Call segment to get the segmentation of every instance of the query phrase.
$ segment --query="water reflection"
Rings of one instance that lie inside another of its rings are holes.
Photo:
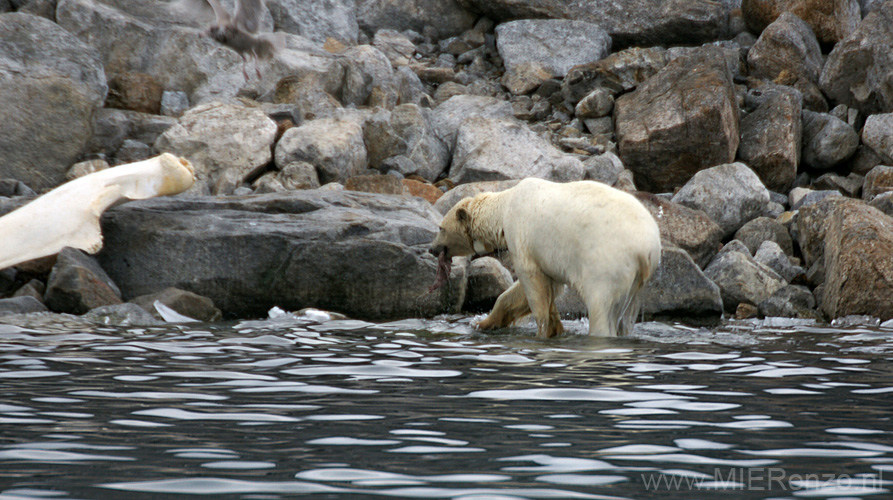
[[[830,328],[795,322],[735,322],[713,331],[662,324],[642,324],[629,339],[588,338],[585,322],[567,322],[568,337],[544,341],[535,340],[533,324],[494,334],[475,332],[467,318],[404,321],[382,324],[281,314],[269,320],[209,325],[195,324],[122,330],[85,324],[0,325],[0,498],[141,498],[211,496],[223,498],[282,498],[300,495],[323,498],[448,498],[465,500],[543,498],[728,498],[868,497],[893,491],[893,431],[889,393],[893,392],[893,332],[879,328]]]

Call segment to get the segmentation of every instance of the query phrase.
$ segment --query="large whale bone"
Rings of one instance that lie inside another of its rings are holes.
[[[0,218],[0,269],[38,258],[56,254],[65,247],[77,248],[90,253],[97,253],[103,245],[99,218],[107,208],[121,201],[145,199],[157,196],[174,195],[189,189],[195,180],[193,167],[188,161],[165,152],[159,156],[142,161],[123,165],[92,173],[64,184],[41,196],[18,209]]]

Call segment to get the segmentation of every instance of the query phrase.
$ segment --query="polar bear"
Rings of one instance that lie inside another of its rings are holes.
[[[510,251],[518,281],[499,296],[490,314],[477,325],[482,329],[502,328],[531,313],[536,318],[538,337],[547,338],[563,333],[563,328],[554,301],[563,284],[573,287],[583,299],[588,310],[590,335],[613,336],[630,332],[640,309],[638,295],[644,283],[657,269],[661,252],[660,232],[654,218],[635,196],[594,181],[557,183],[529,177],[510,189],[496,193],[483,193],[461,200],[445,216],[428,252],[439,258],[439,273],[448,272],[452,257],[506,250]]]

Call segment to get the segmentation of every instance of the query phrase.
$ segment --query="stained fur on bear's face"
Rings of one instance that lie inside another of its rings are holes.
[[[468,208],[471,199],[464,199],[455,205],[444,217],[441,223],[439,232],[429,248],[429,252],[437,258],[444,252],[446,258],[470,255],[474,253],[473,240],[471,234],[471,218]]]

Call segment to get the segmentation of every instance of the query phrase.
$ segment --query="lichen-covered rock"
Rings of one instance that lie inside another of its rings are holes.
[[[863,200],[870,202],[875,198],[881,194],[893,191],[893,167],[889,166],[879,165],[871,170],[866,176],[864,180],[862,195]]]
[[[662,243],[665,248],[677,247],[686,251],[698,266],[702,268],[707,265],[720,248],[723,231],[707,214],[700,210],[690,208],[686,206],[643,193],[637,193],[638,198],[650,212],[657,222],[660,230]]]
[[[743,243],[748,249],[751,255],[755,254],[762,244],[767,241],[773,242],[779,246],[785,254],[789,256],[793,255],[793,241],[786,227],[772,218],[766,217],[757,217],[744,224],[734,235],[734,239]]]
[[[477,16],[465,8],[462,0],[440,0],[436,1],[418,0],[384,1],[378,0],[356,0],[356,15],[358,23],[361,29],[369,33],[374,33],[381,29],[391,29],[401,32],[408,30],[422,33],[426,27],[435,26],[438,38],[446,38],[458,35],[474,26]]]
[[[595,62],[572,67],[561,82],[562,94],[565,100],[573,106],[595,89],[606,89],[614,94],[630,91],[655,74],[667,64],[668,60],[667,50],[661,47],[652,47],[646,48],[633,47],[614,53],[601,60]]]
[[[356,13],[356,2],[352,0],[266,0],[266,4],[269,9],[277,30],[299,35],[318,43],[323,43],[329,38],[333,38],[345,44],[352,45],[356,44],[359,30]]]

